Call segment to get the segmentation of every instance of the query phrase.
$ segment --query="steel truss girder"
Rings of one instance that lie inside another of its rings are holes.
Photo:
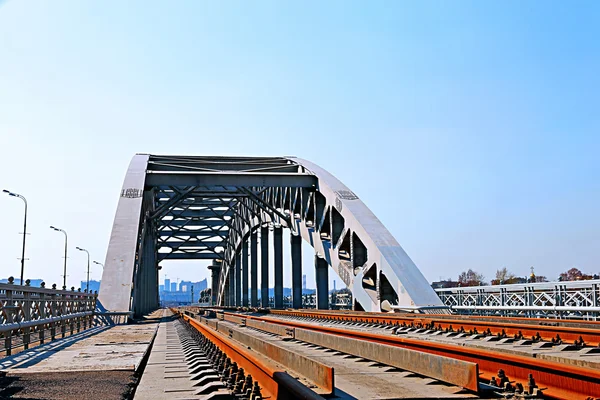
[[[267,225],[285,226],[314,246],[317,256],[328,263],[352,291],[355,308],[371,311],[391,310],[391,306],[434,308],[443,305],[416,266],[387,230],[356,195],[328,172],[307,161],[295,158],[256,158],[161,156],[136,155],[132,161],[125,180],[105,264],[104,276],[110,281],[106,287],[121,293],[117,296],[102,287],[99,299],[113,310],[127,309],[124,292],[128,279],[134,279],[132,266],[138,254],[139,241],[130,239],[140,234],[140,216],[147,214],[138,198],[152,189],[156,211],[155,223],[157,259],[219,259],[223,261],[218,284],[218,302],[223,305],[226,284],[235,260],[251,232]]]

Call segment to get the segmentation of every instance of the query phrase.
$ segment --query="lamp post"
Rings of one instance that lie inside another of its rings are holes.
[[[105,265],[97,261],[93,261],[93,263],[99,265],[103,268],[104,266]]]
[[[26,231],[27,223],[27,202],[24,196],[13,192],[11,192],[6,189],[2,191],[10,196],[19,198],[24,201],[25,208],[24,219],[23,238],[22,253],[21,262],[21,266],[20,285],[23,285],[24,272],[25,256]]]
[[[87,274],[86,291],[89,292],[89,281],[90,263],[90,255],[88,250],[78,247],[76,247],[76,249],[87,253]]]
[[[65,251],[64,260],[64,265],[63,286],[63,290],[66,290],[67,286],[66,284],[67,268],[67,240],[68,240],[66,231],[62,229],[54,227],[55,226],[50,226],[50,228],[56,231],[61,232],[65,235],[65,246],[64,253]]]

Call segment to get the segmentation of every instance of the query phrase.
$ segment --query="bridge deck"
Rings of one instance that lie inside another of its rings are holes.
[[[135,379],[135,373],[139,367],[154,337],[158,321],[151,318],[145,323],[139,324],[96,327],[63,339],[58,340],[5,358],[0,361],[0,371],[6,373],[3,384],[4,390],[15,398],[23,396],[30,399],[118,399],[131,390]]]

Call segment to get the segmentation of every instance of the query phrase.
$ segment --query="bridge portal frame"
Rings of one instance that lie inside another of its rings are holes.
[[[138,154],[132,160],[124,182],[107,253],[99,300],[103,308],[112,311],[132,311],[138,316],[158,307],[158,273],[161,261],[172,259],[217,259],[221,261],[216,296],[217,305],[239,305],[251,302],[257,272],[252,261],[241,262],[242,253],[247,258],[248,241],[260,231],[261,269],[262,304],[267,296],[264,277],[268,277],[268,233],[271,228],[276,232],[273,238],[275,261],[275,307],[283,307],[283,270],[281,229],[291,229],[292,237],[301,237],[315,249],[317,270],[329,265],[353,293],[353,309],[369,311],[391,311],[394,305],[443,313],[443,305],[420,271],[386,228],[354,193],[331,174],[309,161],[293,157],[199,157]],[[317,278],[320,293],[328,293],[325,281]],[[250,281],[250,299],[241,293]],[[234,273],[236,266],[243,268],[244,282],[239,273]],[[292,265],[298,265],[298,252],[296,248]],[[294,285],[302,285],[294,269]]]

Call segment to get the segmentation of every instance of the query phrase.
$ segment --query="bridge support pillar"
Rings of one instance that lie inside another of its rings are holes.
[[[274,237],[273,241],[274,247],[274,307],[276,309],[282,309],[284,305],[283,300],[283,229],[280,227],[274,227]]]
[[[317,300],[316,305],[317,309],[329,309],[328,286],[328,271],[329,265],[325,259],[315,255],[315,265],[316,287],[316,294]]]
[[[268,227],[262,227],[261,230],[261,307],[265,308],[269,308],[269,231]]]
[[[300,235],[290,234],[291,248],[292,277],[292,294],[293,308],[298,309],[302,308],[302,238]]]
[[[211,272],[211,305],[215,305],[217,301],[217,294],[219,282],[220,273],[221,269],[221,262],[213,259],[212,265],[208,267]],[[225,293],[228,294],[226,287]]]
[[[239,307],[241,304],[242,284],[241,277],[241,253],[238,248],[238,251],[235,257],[235,293],[234,306]]]
[[[251,233],[250,239],[250,281],[251,291],[250,300],[250,304],[253,308],[258,306],[258,299],[257,295],[258,291],[258,273],[257,269],[258,263],[258,256],[257,252],[258,248],[258,235],[256,230]]]
[[[227,284],[229,289],[228,294],[228,298],[227,305],[232,308],[235,304],[235,273],[233,270],[233,266],[232,264],[229,268],[229,276],[227,279]]]
[[[140,257],[134,282],[133,305],[134,318],[139,318],[157,308],[158,284],[158,270],[155,241],[155,236],[153,230],[153,226],[150,221],[146,221],[143,231],[143,237]]]
[[[241,254],[242,264],[242,306],[248,307],[249,303],[248,293],[249,289],[249,281],[248,258],[248,240],[244,238],[242,245],[242,256]]]

